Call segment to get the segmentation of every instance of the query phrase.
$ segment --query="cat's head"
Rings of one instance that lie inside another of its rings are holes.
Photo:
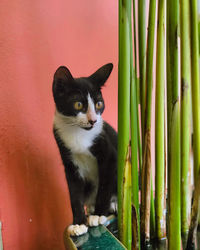
[[[110,63],[103,66],[90,76],[88,77],[74,78],[70,72],[69,69],[64,66],[59,67],[56,71],[54,75],[53,88],[53,93],[54,99],[56,106],[57,111],[65,118],[66,123],[73,126],[78,126],[84,129],[89,130],[93,128],[97,124],[101,121],[101,114],[103,113],[105,106],[101,91],[102,85],[103,87],[110,74],[114,64]]]

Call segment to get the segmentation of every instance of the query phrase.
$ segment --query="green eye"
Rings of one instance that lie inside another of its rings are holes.
[[[100,101],[96,103],[96,109],[101,109],[103,106],[103,102]]]
[[[82,110],[83,106],[84,105],[80,102],[75,102],[74,104],[74,108],[77,110]]]

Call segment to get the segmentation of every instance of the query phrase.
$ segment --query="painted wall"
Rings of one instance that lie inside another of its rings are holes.
[[[89,75],[104,64],[110,62],[114,62],[114,70],[103,92],[106,100],[106,109],[103,117],[116,128],[117,124],[117,19],[117,0],[94,0],[74,1],[66,0],[37,0],[33,1],[19,0],[12,1],[0,0],[0,7],[0,135],[0,220],[2,224],[3,245],[5,250],[38,250],[49,249],[53,250],[64,249],[62,237],[64,228],[71,222],[72,218],[69,196],[63,168],[57,147],[52,134],[52,123],[54,112],[54,105],[51,91],[53,74],[58,66],[67,65],[75,76]]]

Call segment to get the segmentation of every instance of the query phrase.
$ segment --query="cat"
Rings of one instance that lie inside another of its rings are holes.
[[[53,127],[54,136],[57,143],[64,166],[65,172],[70,194],[71,205],[73,214],[73,224],[68,227],[69,234],[74,235],[80,235],[86,233],[88,229],[87,225],[92,226],[96,226],[105,222],[108,215],[117,211],[117,133],[107,122],[103,121],[101,116],[104,110],[105,106],[101,91],[113,68],[113,64],[110,63],[103,66],[90,76],[88,77],[74,78],[68,68],[64,66],[59,67],[54,74],[53,87],[53,95],[56,108]],[[85,205],[87,208],[87,214],[85,211]]]

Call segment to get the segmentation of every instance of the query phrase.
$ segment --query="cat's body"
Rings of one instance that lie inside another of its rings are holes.
[[[64,67],[60,67],[56,72],[54,76],[53,90],[54,98],[56,105],[56,109],[54,121],[54,135],[57,142],[65,169],[66,176],[69,188],[73,215],[73,224],[87,224],[87,218],[85,214],[84,206],[87,206],[88,214],[94,214],[100,216],[107,216],[115,207],[117,192],[117,134],[113,128],[107,123],[102,120],[101,115],[104,109],[104,103],[101,92],[101,88],[109,76],[112,69],[112,64],[107,64],[100,69],[88,78],[80,78],[74,79],[68,69]],[[72,231],[72,234],[81,234],[80,229],[77,233]]]

